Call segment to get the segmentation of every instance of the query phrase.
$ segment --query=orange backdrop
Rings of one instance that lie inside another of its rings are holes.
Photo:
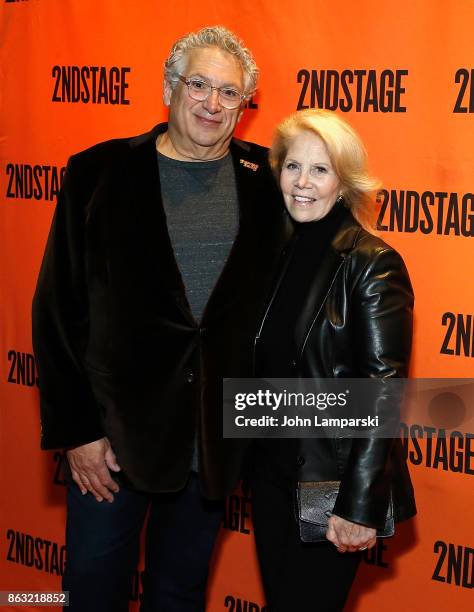
[[[384,181],[378,205],[380,235],[403,253],[416,293],[415,351],[412,370],[413,377],[473,377],[474,350],[473,295],[474,186],[472,177],[474,130],[474,3],[470,0],[429,0],[386,2],[379,0],[302,0],[293,3],[249,0],[210,2],[140,0],[2,0],[0,4],[1,91],[0,98],[0,290],[2,317],[0,344],[1,381],[0,428],[1,511],[0,522],[0,590],[59,590],[64,560],[64,486],[58,473],[63,454],[40,452],[36,373],[30,337],[30,304],[62,172],[69,155],[104,139],[141,133],[167,116],[161,101],[162,63],[173,41],[187,31],[215,23],[224,24],[242,37],[254,53],[262,72],[259,90],[239,127],[238,136],[269,145],[274,124],[298,107],[323,106],[338,110],[357,128],[366,143],[374,173]],[[379,543],[377,550],[367,553],[347,609],[355,611],[435,610],[472,610],[474,550],[473,523],[474,434],[465,431],[447,442],[456,463],[431,456],[425,439],[416,446],[411,437],[406,441],[419,509],[417,520],[399,526],[397,539]],[[229,498],[209,591],[208,611],[263,612],[265,606],[254,553],[249,498],[238,492]],[[139,572],[132,599],[140,597]]]

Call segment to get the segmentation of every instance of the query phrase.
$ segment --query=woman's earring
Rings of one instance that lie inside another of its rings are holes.
[[[342,202],[343,200],[344,199],[342,194],[339,194],[335,202],[336,204]]]

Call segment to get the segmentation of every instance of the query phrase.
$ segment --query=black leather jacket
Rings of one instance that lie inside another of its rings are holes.
[[[286,355],[296,377],[353,377],[406,377],[411,349],[412,329],[413,292],[405,265],[399,254],[379,238],[365,231],[348,213],[325,254],[310,288],[299,318],[294,322],[296,354]],[[393,498],[395,520],[405,520],[416,513],[413,491],[400,441],[388,439],[299,439],[297,463],[297,478],[301,481],[341,480],[340,490],[333,512],[348,520],[378,528],[383,528],[391,489]],[[284,255],[280,272],[269,300],[256,341],[256,374],[259,370],[259,338],[298,237],[296,234]]]

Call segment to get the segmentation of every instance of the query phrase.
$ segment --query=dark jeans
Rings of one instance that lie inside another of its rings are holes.
[[[276,470],[257,470],[251,478],[254,531],[263,584],[270,612],[338,612],[342,611],[361,559],[361,553],[339,553],[332,543],[302,543],[299,536],[294,509],[294,485],[287,478],[273,479]]]
[[[97,502],[91,494],[83,496],[75,484],[68,485],[68,512],[66,535],[67,560],[62,589],[70,591],[70,606],[65,609],[69,612],[127,612],[132,588],[132,578],[138,562],[140,533],[149,507],[150,511],[146,534],[145,572],[143,582],[143,598],[140,610],[144,612],[203,612],[205,608],[205,593],[209,564],[224,508],[223,502],[209,502],[201,497],[197,475],[192,472],[186,486],[181,492],[149,495],[121,488],[113,503]]]

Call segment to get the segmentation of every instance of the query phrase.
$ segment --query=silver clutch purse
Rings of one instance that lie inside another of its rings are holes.
[[[300,537],[303,542],[317,542],[326,541],[326,534],[329,518],[331,517],[335,502],[339,491],[340,481],[324,481],[320,482],[298,482],[296,493],[297,518],[299,526]],[[377,531],[377,537],[390,537],[394,535],[395,531],[393,513],[393,503],[391,497],[384,528]]]

